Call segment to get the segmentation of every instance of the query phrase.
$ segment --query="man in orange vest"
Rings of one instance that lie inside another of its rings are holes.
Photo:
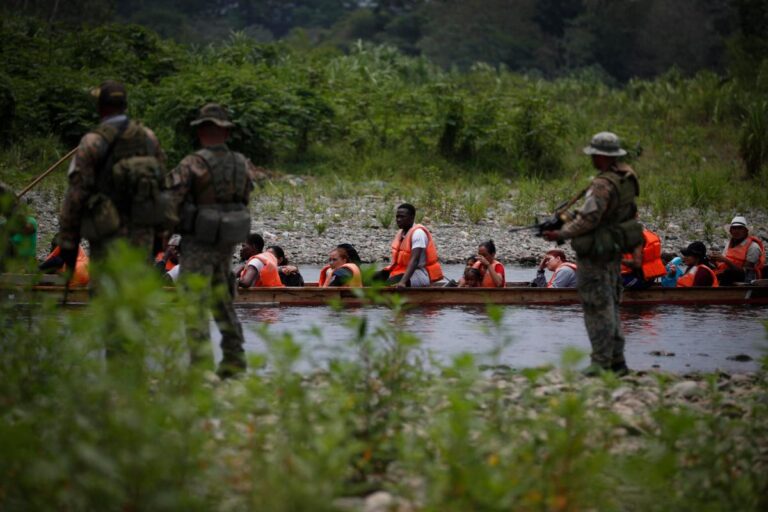
[[[643,242],[635,249],[633,253],[623,254],[622,259],[621,274],[624,288],[631,289],[645,289],[653,285],[657,278],[661,277],[666,275],[666,268],[661,257],[661,241],[660,236],[645,228],[643,230]]]
[[[396,222],[399,229],[391,244],[391,256],[390,265],[374,275],[374,280],[386,281],[388,285],[394,285],[399,288],[408,287],[426,287],[433,283],[443,279],[443,272],[438,260],[437,250],[432,237],[427,228],[419,224],[415,224],[415,207],[405,202],[396,209]]]
[[[240,252],[241,259],[247,260],[245,266],[241,272],[239,277],[238,284],[239,288],[262,287],[284,287],[279,276],[277,257],[272,252],[264,251],[264,241],[260,234],[251,233]]]
[[[732,221],[729,228],[731,237],[728,243],[725,255],[719,254],[710,255],[710,260],[717,264],[717,272],[720,285],[731,285],[736,282],[750,282],[761,277],[762,269],[765,264],[765,251],[762,241],[754,236],[750,236],[745,216],[735,216]]]

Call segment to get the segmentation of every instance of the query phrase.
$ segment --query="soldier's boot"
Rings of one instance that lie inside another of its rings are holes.
[[[225,352],[218,366],[216,373],[222,380],[236,377],[245,373],[247,366],[246,358],[244,352]]]
[[[610,369],[616,376],[620,377],[628,375],[630,371],[625,361],[618,362],[613,362]]]

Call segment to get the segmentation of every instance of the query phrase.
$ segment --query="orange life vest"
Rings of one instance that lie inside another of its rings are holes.
[[[390,271],[390,276],[395,276],[404,274],[410,261],[412,250],[411,246],[412,242],[413,234],[416,229],[422,229],[426,234],[428,241],[426,249],[426,254],[425,267],[431,283],[443,279],[443,272],[438,260],[437,250],[431,234],[423,225],[415,224],[409,230],[403,239],[403,230],[399,230],[396,234],[391,244],[391,263],[386,269]]]
[[[740,269],[743,269],[746,262],[747,254],[748,250],[752,244],[752,242],[756,242],[760,248],[760,257],[756,266],[755,270],[758,279],[762,277],[762,269],[765,264],[765,249],[761,240],[754,236],[748,236],[745,242],[742,243],[735,247],[731,247],[729,246],[724,256]],[[718,263],[716,272],[721,273],[730,267],[724,263]]]
[[[165,261],[165,271],[167,272],[174,268],[178,263],[174,263],[170,260]],[[164,256],[164,251],[160,251],[156,256],[156,262],[160,262],[163,260]]]
[[[341,287],[362,287],[362,276],[359,267],[353,263],[342,264],[340,268],[348,268],[352,273],[352,277],[348,283]],[[321,269],[319,278],[318,279],[318,287],[329,287],[331,280],[328,271],[331,267],[327,265]]]
[[[651,280],[666,275],[666,270],[661,257],[662,248],[659,236],[649,230],[645,229],[643,231],[644,244],[643,247],[641,268],[644,280]],[[633,269],[623,264],[621,265],[621,275],[633,273]],[[627,253],[622,256],[622,259],[633,259],[633,254]]]
[[[244,277],[250,263],[255,259],[261,261],[264,265],[259,274],[259,279],[251,287],[285,287],[280,280],[277,264],[278,262],[276,257],[272,253],[264,252],[253,256],[249,259],[246,265],[241,272],[241,277]]]
[[[69,286],[87,286],[89,283],[89,273],[88,269],[89,263],[89,258],[81,246],[79,246],[78,249],[74,272],[69,282]],[[52,252],[48,256],[46,260],[60,255],[61,250],[60,246],[56,246]],[[57,272],[60,274],[64,273],[68,270],[64,264],[64,267]]]
[[[556,276],[560,271],[563,267],[567,267],[573,269],[571,270],[577,271],[577,265],[571,262],[563,262],[559,268],[554,272],[547,284],[547,287],[550,288],[552,287]]]
[[[684,275],[678,278],[676,286],[679,287],[693,287],[695,276],[699,268],[703,268],[707,271],[712,275],[713,281],[711,287],[719,287],[719,283],[716,275],[714,271],[706,265],[697,265],[688,269]]]
[[[472,267],[480,270],[483,276],[480,287],[487,288],[493,288],[497,287],[492,278],[487,270],[484,265],[480,262],[476,262]],[[499,287],[505,287],[506,283],[504,282],[506,279],[504,274],[502,274],[502,283]],[[495,265],[500,263],[494,259],[490,264],[495,267]]]

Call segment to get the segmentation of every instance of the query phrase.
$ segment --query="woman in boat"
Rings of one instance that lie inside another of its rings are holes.
[[[703,242],[695,241],[686,248],[681,250],[683,262],[687,267],[683,275],[677,279],[676,287],[718,287],[719,285],[717,277],[707,256],[707,252],[706,247]]]
[[[496,248],[493,240],[489,240],[481,243],[478,247],[477,262],[472,267],[479,270],[482,275],[480,287],[492,288],[501,287],[505,287],[506,282],[504,266],[496,259]]]
[[[279,277],[283,285],[291,287],[299,287],[304,286],[304,280],[297,267],[293,265],[290,265],[283,249],[278,245],[268,246],[267,251],[273,254],[277,258],[278,264],[278,269]]]
[[[321,270],[318,282],[318,287],[361,287],[363,284],[359,266],[360,260],[359,256],[354,247],[349,244],[339,244],[329,255],[328,264]]]

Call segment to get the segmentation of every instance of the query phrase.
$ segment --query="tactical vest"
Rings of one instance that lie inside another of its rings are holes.
[[[643,226],[635,219],[637,210],[635,199],[639,194],[639,186],[636,174],[628,165],[619,163],[594,179],[605,179],[611,183],[616,195],[616,203],[612,208],[605,212],[598,227],[589,233],[576,237],[572,241],[572,246],[579,257],[607,259],[614,258],[622,253],[630,252],[643,242]]]
[[[104,139],[108,146],[107,152],[96,170],[96,193],[89,198],[85,206],[81,226],[81,234],[90,240],[100,240],[113,234],[122,226],[157,227],[164,228],[171,227],[177,220],[169,196],[161,190],[165,171],[157,156],[157,144],[140,124],[131,120],[126,120],[121,123],[102,123],[93,131]]]
[[[229,150],[225,145],[216,145],[196,151],[195,155],[203,161],[208,170],[205,175],[194,180],[192,186],[193,204],[183,205],[182,226],[197,242],[225,247],[244,242],[250,231],[251,220],[247,204],[249,191],[246,161],[243,155]]]

